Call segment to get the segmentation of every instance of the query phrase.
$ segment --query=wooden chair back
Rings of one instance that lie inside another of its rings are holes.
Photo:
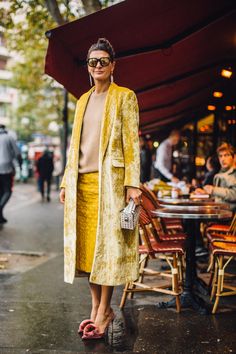
[[[144,205],[142,200],[140,207],[140,212],[139,219],[140,225],[141,227],[146,229],[147,236],[151,242],[151,240],[154,240],[159,243],[163,241],[161,241],[158,234],[159,231],[154,219],[152,218],[150,210],[146,209]],[[142,198],[143,200],[143,195]]]
[[[155,201],[150,193],[150,192],[147,188],[142,185],[140,188],[142,192],[142,203],[145,209],[150,210],[154,210],[158,208],[159,206],[157,202],[155,202]]]
[[[167,233],[166,225],[162,219],[155,217],[152,216],[151,211],[158,209],[160,206],[153,192],[143,185],[142,184],[140,188],[142,192],[142,205],[143,207],[146,211],[153,226],[157,233],[161,233],[162,234]]]
[[[141,189],[146,196],[151,200],[156,209],[160,207],[160,205],[158,201],[157,197],[153,191],[148,188],[146,184],[143,184],[141,187]]]
[[[228,233],[234,236],[236,236],[236,212],[231,222],[230,227]]]

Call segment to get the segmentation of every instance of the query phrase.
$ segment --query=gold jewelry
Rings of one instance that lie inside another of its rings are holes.
[[[90,85],[92,88],[93,84],[93,79],[90,73],[89,75]]]

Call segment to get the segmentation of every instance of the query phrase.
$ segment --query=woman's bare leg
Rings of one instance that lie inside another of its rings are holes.
[[[113,316],[113,311],[111,307],[111,300],[113,292],[114,287],[110,286],[103,286],[102,284],[101,289],[101,294],[100,303],[97,312],[95,323],[98,328],[99,332],[102,333],[104,332],[107,326],[111,320],[112,314]]]
[[[91,314],[90,318],[94,321],[95,321],[97,314],[100,303],[101,297],[101,285],[90,283],[89,282],[90,288],[90,289],[92,300],[92,307]]]

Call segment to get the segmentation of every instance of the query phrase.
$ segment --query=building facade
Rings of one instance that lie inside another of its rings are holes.
[[[11,70],[10,72],[8,68],[9,63],[12,58],[7,48],[4,33],[4,29],[0,27],[0,124],[4,124],[8,127],[10,126],[13,118],[14,110],[17,104],[17,93],[16,89],[12,88],[10,83],[12,76]]]

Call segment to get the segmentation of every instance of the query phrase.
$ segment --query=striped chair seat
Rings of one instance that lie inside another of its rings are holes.
[[[212,251],[213,255],[218,255],[231,256],[235,256],[236,254],[236,243],[232,243],[218,242],[213,242],[210,246],[210,250]]]
[[[232,243],[230,242],[235,243],[236,241],[236,236],[234,236],[230,234],[224,234],[218,233],[214,232],[216,233],[212,233],[208,235],[208,241],[209,239],[210,243],[215,242],[227,242]]]

